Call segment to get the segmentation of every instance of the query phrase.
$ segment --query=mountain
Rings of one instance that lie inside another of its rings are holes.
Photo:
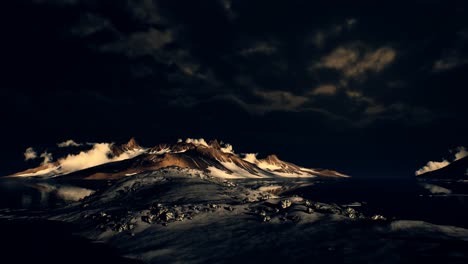
[[[150,171],[158,170],[171,167],[175,167],[193,170],[193,173],[200,173],[219,178],[263,178],[286,177],[348,177],[347,175],[331,170],[305,168],[279,159],[276,155],[270,155],[263,159],[258,159],[252,154],[235,154],[232,150],[232,146],[212,139],[209,143],[202,139],[189,139],[172,144],[159,144],[150,148],[142,148],[133,137],[128,143],[121,145],[95,145],[92,150],[69,156],[54,163],[16,173],[12,176],[26,176],[61,177],[69,179],[116,179]],[[103,161],[96,164],[95,160]],[[96,166],[87,166],[92,163]]]
[[[114,145],[114,143],[111,147],[112,155],[115,157],[122,155],[122,154],[130,151],[134,151],[142,148],[133,137],[125,144],[119,145]]]
[[[435,179],[455,180],[464,179],[468,179],[468,157],[465,157],[455,161],[444,167],[433,171],[427,172],[418,176],[418,178]]]
[[[33,177],[37,176],[44,177],[53,177],[67,174],[97,166],[108,163],[129,159],[139,155],[146,150],[140,146],[133,137],[127,143],[120,145],[105,143],[93,143],[91,149],[81,151],[79,154],[75,154],[71,153],[54,162],[50,162],[46,164],[41,164],[40,166],[16,173],[10,176],[19,177]]]

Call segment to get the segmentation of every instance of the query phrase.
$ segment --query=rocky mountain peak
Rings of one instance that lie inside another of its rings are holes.
[[[276,156],[278,155],[272,154],[270,155],[268,155],[264,160],[269,163],[277,163],[282,161]]]
[[[134,137],[132,137],[127,143],[122,145],[123,148],[130,150],[134,149],[141,148],[140,146]]]
[[[209,143],[209,147],[210,146],[215,149],[219,149],[217,150],[221,149],[221,145],[218,140],[214,139],[215,140],[211,140]]]
[[[208,143],[203,139],[189,139],[172,144],[160,144],[150,148],[143,148],[132,138],[126,143],[121,145],[111,144],[111,152],[105,157],[108,161],[92,167],[84,167],[80,169],[74,169],[71,174],[70,171],[61,171],[59,162],[50,168],[39,167],[15,174],[20,176],[61,175],[65,177],[74,177],[90,179],[115,179],[139,173],[157,170],[170,167],[175,167],[194,170],[214,177],[229,178],[256,178],[285,177],[314,177],[318,176],[337,177],[346,177],[346,175],[333,171],[325,171],[305,168],[281,160],[275,155],[270,155],[261,160],[250,161],[229,150],[232,146],[223,144],[216,140],[212,140]],[[83,152],[82,156],[86,157],[87,153]]]

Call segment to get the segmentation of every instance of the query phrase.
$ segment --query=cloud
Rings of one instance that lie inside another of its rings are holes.
[[[50,164],[48,163],[52,162],[53,158],[52,154],[47,152],[48,151],[46,151],[42,153],[41,152],[40,157],[44,159],[43,160],[41,163],[41,165]]]
[[[30,147],[26,149],[24,153],[25,161],[32,160],[37,158],[37,154],[35,150],[31,147]]]
[[[60,186],[56,191],[56,195],[60,198],[66,201],[79,201],[91,195],[96,191],[93,190],[79,187],[71,186]]]
[[[375,104],[368,106],[365,110],[365,114],[370,115],[375,115],[383,113],[383,112],[387,111],[387,109],[386,107],[382,105]]]
[[[432,67],[432,71],[435,72],[441,72],[450,70],[464,65],[468,64],[468,60],[459,58],[458,56],[452,56],[444,58],[435,61]]]
[[[204,146],[209,147],[208,143],[203,138],[195,139],[191,138],[187,138],[185,141],[185,143],[191,143],[195,145],[202,145]]]
[[[171,31],[160,31],[156,29],[152,28],[147,31],[140,32],[136,32],[129,36],[128,38],[102,46],[100,50],[107,52],[123,53],[131,58],[135,58],[147,55],[152,55],[166,45],[173,41],[173,36]]]
[[[158,5],[158,1],[150,0],[142,0],[138,1],[124,1],[126,4],[125,11],[129,12],[132,17],[139,22],[145,24],[163,24],[167,22],[165,18],[161,15],[160,9]]]
[[[383,47],[365,52],[357,48],[349,47],[339,47],[333,51],[328,55],[323,57],[320,61],[311,67],[310,70],[323,68],[334,69],[342,72],[345,77],[350,78],[356,78],[363,77],[368,72],[373,72],[377,73],[382,71],[385,67],[394,61],[396,57],[396,52],[394,49],[387,47]]]
[[[355,26],[358,22],[358,20],[354,18],[350,18],[346,20],[346,24],[348,28],[351,28]]]
[[[78,143],[71,139],[68,140],[60,143],[57,143],[57,146],[61,148],[68,147],[77,147],[83,145],[79,143]]]
[[[225,143],[223,147],[221,147],[221,151],[225,153],[230,153],[234,154],[233,146],[230,144]]]
[[[452,191],[446,188],[436,185],[424,183],[423,182],[422,187],[423,187],[429,191],[433,194],[451,194],[452,192]]]
[[[58,185],[46,183],[40,183],[36,185],[40,186],[39,191],[49,194],[52,194],[61,199],[65,201],[74,202],[79,201],[95,193],[95,191],[90,189],[83,188],[75,186],[65,185]]]
[[[187,138],[185,141],[185,143],[190,143],[195,145],[199,145],[207,147],[210,147],[214,145],[212,145],[210,146],[204,138],[195,139],[193,138]],[[220,146],[220,150],[225,153],[230,153],[234,154],[233,146],[231,144],[225,143],[221,141],[219,144]],[[177,143],[179,143],[183,142],[183,140],[178,138]]]
[[[278,50],[277,49],[272,43],[264,42],[259,42],[254,45],[254,46],[240,51],[240,54],[244,56],[247,56],[255,54],[262,54],[269,55],[274,53]]]
[[[231,0],[220,0],[222,6],[226,13],[228,19],[232,20],[236,18],[237,16],[235,12],[234,12],[232,8],[232,4]]]
[[[300,110],[300,107],[306,103],[310,99],[304,96],[295,95],[291,92],[279,90],[270,91],[266,91],[256,90],[254,94],[264,100],[265,103],[255,106],[259,112],[266,111],[273,111],[277,110],[288,111],[295,111]]]
[[[112,23],[107,19],[99,15],[88,12],[81,16],[77,24],[73,26],[70,30],[71,34],[80,37],[87,37],[104,30],[109,29],[116,32],[116,31],[113,27]]]
[[[131,158],[141,153],[142,150],[137,150],[125,152],[120,155],[116,157],[112,157],[112,143],[96,143],[91,150],[85,151],[81,151],[78,155],[70,154],[65,157],[58,160],[60,165],[61,169],[64,173],[68,173],[100,165],[105,163],[123,160]]]
[[[327,40],[340,36],[343,32],[348,31],[354,28],[358,21],[357,19],[353,18],[348,18],[343,22],[339,24],[334,24],[325,29],[317,31],[310,39],[310,42],[317,48],[321,48],[325,47]]]
[[[468,152],[465,147],[462,146],[457,148],[457,152],[455,154],[455,161],[463,158],[468,156]]]
[[[360,120],[354,120],[354,124],[360,127],[365,126],[378,120],[398,120],[413,124],[420,124],[430,122],[439,115],[427,108],[418,106],[413,106],[406,103],[400,102],[388,103],[382,102],[375,98],[367,95],[360,91],[348,89],[345,93],[355,107],[361,111],[359,116]]]
[[[256,164],[257,160],[257,157],[258,153],[245,153],[244,156],[243,160],[247,161],[251,163]]]
[[[386,47],[380,48],[374,51],[366,53],[361,60],[357,62],[354,69],[347,69],[346,74],[349,76],[354,76],[362,74],[366,71],[370,71],[379,72],[383,70],[387,65],[393,62],[396,56],[396,52],[393,49]]]
[[[368,104],[368,108],[377,106],[377,105],[374,99],[363,94],[362,92],[354,90],[347,90],[346,93],[347,96],[351,99],[355,101]]]
[[[359,53],[356,49],[352,49],[340,47],[336,49],[330,54],[322,58],[320,63],[316,66],[320,67],[336,69],[341,70],[349,68],[353,65],[356,64],[359,58]]]
[[[106,163],[110,161],[109,154],[111,153],[110,144],[108,143],[96,143],[91,150],[87,151],[83,151],[76,155],[70,154],[64,158],[60,159],[59,158],[59,162],[65,172],[70,172],[95,166]]]
[[[439,162],[435,161],[430,161],[423,167],[415,172],[417,176],[422,174],[442,168],[447,166],[452,163],[450,162],[445,159]],[[461,146],[461,147],[456,148],[456,152],[455,152],[453,161],[456,161],[463,158],[468,156],[468,153],[465,147]]]
[[[52,154],[45,151],[39,156],[44,159],[41,163],[41,165],[51,164],[47,168],[35,173],[24,174],[21,176],[38,176],[48,174],[52,172],[57,175],[70,173],[76,171],[92,167],[111,162],[119,161],[132,158],[144,152],[144,148],[128,150],[129,151],[124,152],[118,156],[115,156],[112,151],[113,143],[85,143],[88,145],[92,145],[92,149],[83,151],[77,154],[70,154],[65,157],[59,158],[56,162],[52,163]]]
[[[329,84],[324,84],[326,85],[321,85],[313,90],[311,93],[311,94],[316,95],[335,95],[337,91],[337,87],[335,85]]]
[[[416,175],[419,175],[432,171],[448,166],[450,163],[450,162],[446,160],[443,160],[439,162],[434,161],[430,161],[423,167],[415,172]]]

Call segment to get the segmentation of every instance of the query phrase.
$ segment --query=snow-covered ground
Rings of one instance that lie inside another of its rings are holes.
[[[468,263],[468,230],[460,227],[437,225],[422,221],[395,219],[385,215],[367,214],[360,212],[360,203],[342,205],[312,201],[297,195],[286,195],[292,190],[315,184],[307,179],[287,179],[280,180],[246,179],[238,180],[213,177],[197,170],[168,168],[127,177],[89,194],[85,188],[73,189],[66,185],[61,185],[69,197],[77,197],[72,191],[89,196],[67,206],[34,215],[49,220],[72,223],[80,227],[80,235],[95,240],[106,242],[127,257],[143,260],[147,263],[330,263],[413,263],[419,262]],[[3,217],[15,218],[14,212],[3,213]],[[46,188],[60,190],[51,183]]]

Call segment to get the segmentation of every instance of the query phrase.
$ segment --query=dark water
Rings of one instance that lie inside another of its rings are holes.
[[[458,182],[421,181],[413,180],[363,180],[347,179],[336,181],[326,181],[318,182],[314,185],[293,190],[285,194],[296,194],[302,197],[315,201],[330,203],[334,203],[342,205],[358,202],[362,205],[354,208],[370,217],[375,214],[380,214],[391,219],[420,220],[438,224],[459,226],[468,228],[468,183]],[[425,184],[442,187],[451,191],[451,194],[434,194],[422,186]]]
[[[102,243],[94,242],[75,235],[73,226],[59,222],[43,220],[34,220],[30,219],[26,220],[18,219],[12,220],[4,219],[0,219],[0,253],[0,263],[35,263],[60,264],[65,263],[69,264],[104,263],[122,264],[141,263],[140,261],[132,260],[119,256],[118,252]]]
[[[444,182],[430,181],[424,182],[413,180],[374,180],[342,179],[340,180],[311,180],[311,185],[292,189],[283,195],[297,195],[313,201],[343,205],[351,204],[360,205],[353,208],[368,216],[380,214],[390,219],[421,220],[437,224],[458,226],[468,228],[468,184],[461,182]],[[31,218],[4,219],[0,218],[0,263],[139,263],[139,262],[121,257],[118,251],[104,244],[74,235],[80,231],[72,225],[56,222]],[[71,201],[65,201],[58,196],[55,190],[44,188],[45,183],[57,186],[68,186],[76,184],[71,182],[67,183],[32,179],[0,179],[0,210],[23,210],[25,216],[30,212],[42,212],[68,204]],[[422,243],[433,242],[416,240],[414,244],[415,249],[407,256],[418,256],[407,263],[466,263],[465,255],[453,261],[447,261],[450,252],[468,252],[466,242],[460,241],[441,241],[436,249],[441,251],[424,257],[415,253]],[[259,263],[266,259],[271,259],[271,263],[286,263],[291,257],[285,254],[283,260],[269,251],[264,256],[260,255]],[[85,184],[75,183],[82,188],[89,188],[97,190],[105,188],[109,183],[105,182],[94,182]],[[329,253],[330,263],[342,263],[336,252],[330,252],[325,248],[322,257]],[[450,194],[435,194],[423,186],[431,186],[436,190],[450,190]],[[282,181],[274,180],[270,184],[282,184],[294,186],[294,179]],[[247,260],[238,259],[246,263],[252,260],[250,254]],[[258,181],[258,185],[265,185],[266,181]],[[260,253],[255,250],[255,256]],[[242,183],[249,185],[247,181]]]
[[[468,228],[468,183],[460,182],[419,181],[415,180],[375,180],[341,179],[339,180],[312,180],[313,185],[294,189],[283,194],[286,195],[297,195],[314,201],[344,205],[358,202],[362,205],[354,208],[368,216],[379,214],[391,219],[422,220],[437,224],[454,225]],[[59,197],[56,190],[43,187],[44,181],[33,179],[0,179],[0,209],[10,209],[14,210],[23,209],[35,211],[41,211],[60,207],[72,202]],[[84,186],[82,182],[78,183],[68,182],[55,182],[48,180],[46,184],[56,186],[68,186],[77,185],[81,188],[93,189],[97,191],[106,187],[110,182],[97,182],[91,181]],[[433,194],[422,185],[435,186],[450,190],[451,194]],[[280,181],[273,184],[282,184]]]
[[[17,209],[29,209],[34,210],[59,206],[63,204],[56,196],[49,192],[40,189],[36,181],[25,179],[0,179],[0,208]]]
[[[44,187],[45,181],[30,179],[0,179],[0,216],[2,211],[7,212],[4,218],[0,217],[0,263],[46,263],[50,264],[61,263],[75,264],[94,263],[112,263],[119,264],[142,263],[138,261],[121,257],[118,251],[102,243],[86,239],[74,234],[79,232],[78,227],[71,224],[35,218],[34,216],[65,205],[72,201],[66,201],[59,197],[56,190]],[[14,211],[17,217],[9,217],[10,211]],[[52,186],[64,186],[64,185],[52,182]],[[22,215],[27,217],[18,217]]]
[[[83,190],[86,189],[98,191],[109,185],[110,183],[106,181],[84,181],[78,182],[68,181],[66,182],[54,180],[46,180],[30,178],[17,178],[13,179],[9,178],[0,178],[0,209],[11,209],[16,210],[20,209],[35,210],[43,210],[57,208],[68,204],[74,202],[74,200],[65,199],[60,195],[62,190],[66,188],[70,194],[70,188]]]

